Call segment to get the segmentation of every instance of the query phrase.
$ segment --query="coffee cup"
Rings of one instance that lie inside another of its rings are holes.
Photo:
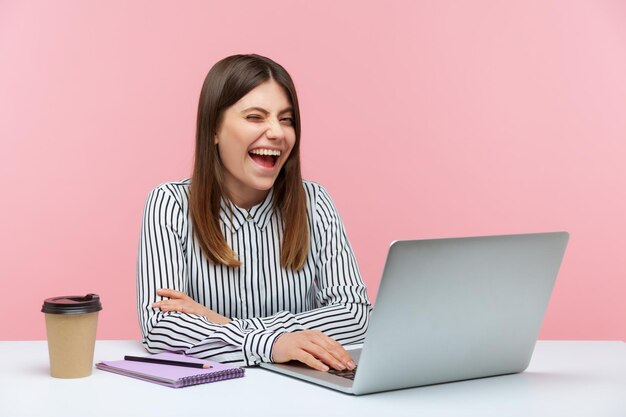
[[[96,336],[98,313],[102,308],[99,296],[95,294],[88,294],[84,296],[62,296],[45,299],[41,310],[45,315],[51,376],[58,378],[79,378],[91,375],[93,367],[93,359]]]

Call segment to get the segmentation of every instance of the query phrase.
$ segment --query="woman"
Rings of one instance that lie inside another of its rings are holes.
[[[300,116],[294,83],[283,67],[267,58],[256,55],[238,55],[224,58],[210,70],[203,85],[198,108],[195,160],[192,179],[163,184],[150,192],[144,213],[138,259],[137,278],[138,310],[144,345],[149,352],[182,351],[190,355],[249,366],[262,362],[298,360],[318,370],[353,369],[354,363],[341,344],[360,342],[366,331],[371,307],[353,254],[335,206],[321,185],[301,180],[299,147],[300,141]]]

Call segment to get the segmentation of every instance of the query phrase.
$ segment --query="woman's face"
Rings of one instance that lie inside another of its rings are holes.
[[[222,163],[225,168],[225,187],[234,204],[243,208],[249,208],[261,202],[272,187],[295,143],[296,137],[293,122],[292,105],[284,89],[276,82],[270,79],[256,87],[225,111],[219,128],[214,138]]]

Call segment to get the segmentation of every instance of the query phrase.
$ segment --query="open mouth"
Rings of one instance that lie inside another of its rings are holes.
[[[281,152],[277,150],[261,149],[256,149],[249,152],[249,155],[254,162],[261,166],[265,168],[272,168],[275,166],[279,156],[280,156]]]

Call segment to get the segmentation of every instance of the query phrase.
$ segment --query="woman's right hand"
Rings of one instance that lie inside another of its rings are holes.
[[[153,308],[157,308],[165,312],[174,311],[183,313],[200,315],[204,316],[213,323],[220,324],[227,324],[232,320],[213,311],[198,303],[185,293],[170,289],[164,288],[157,290],[157,295],[168,298],[151,304]]]
[[[291,333],[284,333],[277,338],[272,349],[272,360],[276,363],[281,363],[296,360],[320,371],[328,371],[330,366],[338,370],[354,369],[356,366],[354,362],[343,346],[333,339],[317,330],[305,330]]]

